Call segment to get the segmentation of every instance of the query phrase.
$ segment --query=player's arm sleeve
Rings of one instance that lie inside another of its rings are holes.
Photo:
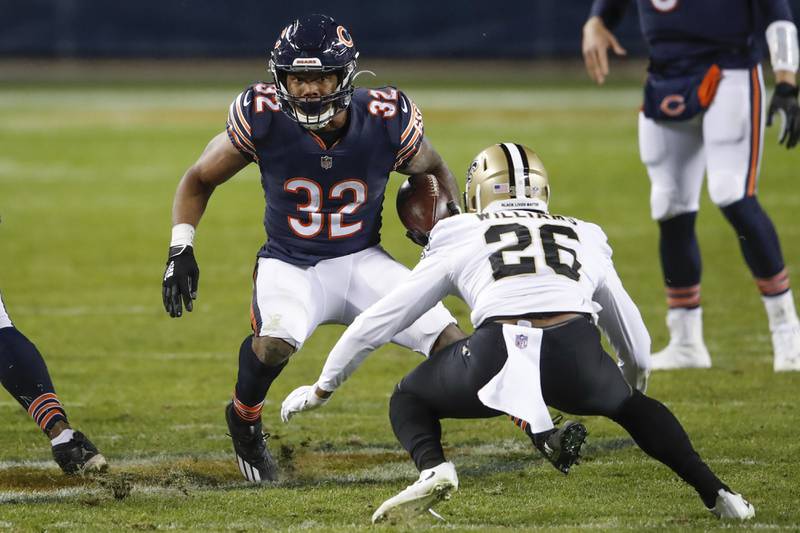
[[[607,28],[612,29],[619,24],[623,17],[630,0],[594,0],[590,9],[589,18],[596,16],[600,17]]]
[[[252,112],[253,88],[250,87],[239,94],[230,105],[226,128],[227,133],[230,140],[233,145],[248,161],[252,162],[257,161],[258,157],[253,139],[252,119],[253,115]]]
[[[396,122],[393,126],[393,134],[396,138],[396,142],[397,148],[394,167],[395,170],[401,169],[417,154],[423,141],[424,133],[424,126],[422,113],[413,101],[406,95],[402,92],[398,90],[398,116],[394,118]]]
[[[412,272],[407,280],[359,315],[348,328],[330,352],[316,385],[326,391],[334,391],[360,366],[369,354],[384,344],[388,343],[394,335],[408,327],[449,293],[452,286],[449,268],[447,262],[438,257],[423,259]]]
[[[763,20],[766,26],[776,21],[784,21],[793,22],[793,17],[790,5],[788,0],[758,0],[758,3],[763,16]]]
[[[600,244],[600,254],[605,264],[605,275],[603,280],[596,289],[593,298],[603,308],[598,314],[598,325],[604,331],[621,362],[625,365],[630,365],[628,370],[635,369],[639,372],[650,372],[650,355],[651,341],[648,331],[637,307],[625,289],[614,267],[611,257],[612,252],[601,229],[597,228],[598,236],[597,240]]]

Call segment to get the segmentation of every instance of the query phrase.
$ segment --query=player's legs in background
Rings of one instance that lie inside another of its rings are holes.
[[[233,443],[238,465],[243,476],[250,481],[260,482],[277,480],[277,467],[265,444],[262,431],[261,412],[269,388],[288,363],[288,359],[302,344],[320,322],[320,309],[324,307],[325,288],[320,285],[313,267],[302,268],[273,259],[261,259],[257,263],[250,314],[254,335],[247,336],[240,345],[238,374],[233,399],[226,409],[226,419]]]
[[[703,130],[708,166],[708,186],[711,199],[720,209],[735,231],[742,253],[764,302],[772,335],[775,371],[800,370],[800,327],[777,234],[772,222],[757,200],[757,187],[763,143],[765,96],[761,67],[750,70],[726,70],[713,104],[706,113]]]
[[[570,413],[607,416],[619,424],[628,432],[643,451],[670,468],[695,489],[709,510],[717,507],[720,500],[737,502],[742,499],[720,481],[695,451],[688,436],[678,420],[663,404],[630,388],[610,356],[603,351],[598,329],[587,320],[575,320],[562,326],[544,330],[542,339],[540,365],[543,396],[547,404]],[[741,504],[746,515],[750,505]]]
[[[667,347],[654,355],[652,369],[661,369],[711,366],[710,357],[703,340],[700,298],[701,258],[695,231],[695,225],[705,165],[705,156],[702,144],[702,128],[700,116],[686,122],[657,122],[639,114],[639,143],[642,162],[646,165],[651,184],[651,217],[658,222],[660,234],[659,249],[668,305],[667,321],[670,337]]]
[[[50,439],[54,457],[59,465],[65,473],[98,472],[107,469],[106,460],[83,434],[72,429],[68,422],[66,413],[54,389],[45,361],[36,347],[29,339],[13,326],[6,313],[0,297],[0,383],[21,405]]]

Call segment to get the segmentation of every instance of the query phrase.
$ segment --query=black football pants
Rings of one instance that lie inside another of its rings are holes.
[[[543,331],[540,358],[540,370],[542,393],[546,404],[559,410],[578,415],[601,415],[612,419],[628,431],[642,450],[671,468],[698,491],[706,504],[712,506],[718,490],[724,486],[698,456],[679,422],[669,410],[659,402],[631,390],[612,358],[602,348],[598,329],[587,319],[581,317]],[[445,460],[442,448],[440,418],[487,418],[504,414],[482,404],[476,393],[501,370],[508,358],[501,323],[489,322],[478,328],[471,337],[457,342],[434,354],[404,377],[395,389],[390,402],[390,418],[395,435],[411,456],[419,470],[434,467]]]

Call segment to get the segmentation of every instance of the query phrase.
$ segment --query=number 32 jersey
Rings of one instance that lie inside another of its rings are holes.
[[[259,257],[274,258],[300,266],[311,266],[322,260],[354,253],[379,243],[383,199],[390,172],[402,167],[417,153],[423,138],[423,124],[421,112],[409,98],[395,88],[355,89],[348,111],[349,116],[344,135],[328,149],[318,135],[296,123],[280,110],[273,84],[258,83],[246,88],[231,104],[227,124],[227,133],[232,143],[246,159],[258,164],[266,202],[264,221],[267,240],[258,253]]]

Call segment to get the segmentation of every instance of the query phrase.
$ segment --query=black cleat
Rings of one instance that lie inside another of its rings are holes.
[[[260,483],[277,480],[277,466],[266,445],[266,440],[270,435],[262,433],[262,425],[260,421],[252,425],[240,419],[234,411],[232,402],[226,406],[225,414],[237,461],[240,471],[246,480],[253,482]]]
[[[71,440],[52,447],[53,457],[64,473],[69,475],[93,473],[101,473],[106,471],[108,467],[107,461],[89,439],[82,432],[75,431]]]
[[[555,428],[546,435],[540,434],[532,438],[534,445],[541,453],[555,468],[563,473],[568,474],[571,467],[578,462],[581,447],[585,441],[588,431],[582,423],[568,420],[559,428]]]

